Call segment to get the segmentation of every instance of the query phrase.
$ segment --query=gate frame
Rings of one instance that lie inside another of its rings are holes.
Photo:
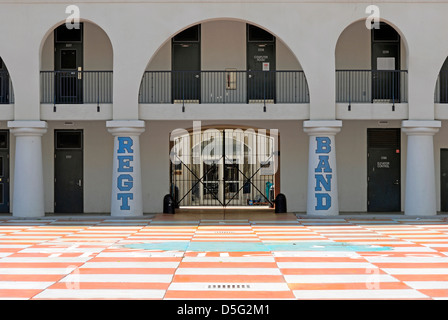
[[[183,133],[178,136],[188,133],[190,137],[194,133],[202,133],[209,129],[215,129],[223,132],[227,129],[232,130],[240,129],[244,132],[251,128],[257,136],[260,130],[265,130],[270,136],[271,130],[277,130],[277,148],[276,153],[269,156],[268,161],[274,156],[277,155],[277,161],[276,165],[277,169],[273,175],[274,177],[273,181],[275,186],[274,191],[274,199],[281,193],[280,184],[280,170],[281,166],[280,155],[280,134],[278,129],[265,129],[265,128],[234,125],[225,125],[222,124],[218,125],[212,125],[200,126],[200,131],[196,131],[197,127],[191,127],[187,129],[182,129]],[[178,208],[180,203],[196,186],[201,184],[206,187],[202,180],[206,174],[210,171],[210,169],[199,178],[198,175],[194,174],[182,160],[179,157],[176,153],[177,160],[180,160],[180,165],[187,168],[188,171],[193,174],[194,178],[197,180],[191,188],[185,194],[180,200],[177,200],[175,189],[173,183],[174,168],[175,164],[173,164],[170,157],[169,170],[170,179],[169,184],[169,194],[172,195],[175,203],[175,207]],[[222,202],[214,195],[214,199],[218,200],[220,205],[213,205],[212,207],[220,208],[225,208],[229,207],[229,203],[234,199],[235,195],[240,193],[243,189],[245,184],[248,182],[269,202],[269,208],[273,208],[276,201],[271,201],[253,184],[252,179],[261,169],[261,166],[256,169],[255,173],[248,178],[242,171],[237,168],[239,174],[243,174],[243,184],[228,202],[224,196],[224,203]],[[174,145],[174,141],[169,138],[169,150],[171,151]],[[212,162],[215,165],[222,161],[225,163],[222,158],[225,157],[225,152],[217,162]],[[240,208],[249,207],[255,207],[250,205],[241,205]],[[197,208],[205,207],[209,207],[206,205],[198,205]],[[170,136],[171,136],[176,129],[170,132]],[[223,135],[223,140],[225,141],[225,135]],[[232,164],[233,167],[236,164]]]

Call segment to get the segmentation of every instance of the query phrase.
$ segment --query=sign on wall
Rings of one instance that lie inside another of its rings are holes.
[[[129,201],[134,199],[133,186],[134,188],[134,180],[132,174],[134,170],[133,164],[134,158],[133,142],[132,138],[128,137],[118,137],[118,141],[117,158],[118,164],[117,187],[119,191],[117,194],[117,200],[121,201],[120,210],[130,210]]]
[[[315,196],[317,200],[315,210],[329,210],[331,207],[331,201],[332,199],[330,194],[332,189],[332,169],[329,162],[329,155],[331,151],[331,139],[328,137],[316,137],[316,141],[317,145],[315,152],[318,157],[318,164],[315,170]]]

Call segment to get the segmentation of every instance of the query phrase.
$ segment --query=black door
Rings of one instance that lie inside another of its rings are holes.
[[[275,37],[269,33],[257,27],[248,24],[247,29],[247,63],[248,77],[247,81],[248,93],[248,102],[263,100],[270,100],[275,103],[275,91],[276,76],[275,72],[276,68],[276,54]]]
[[[441,185],[441,189],[440,193],[441,197],[441,211],[444,212],[448,212],[448,149],[441,149],[440,151],[441,155],[440,170],[441,178],[440,176]]]
[[[0,104],[8,104],[9,102],[9,74],[1,58],[0,59]]]
[[[172,44],[172,98],[173,102],[189,102],[200,103],[200,93],[201,85],[200,72],[201,68],[200,61],[200,25],[196,25],[184,31],[173,37]]]
[[[401,173],[400,140],[400,129],[368,129],[368,211],[375,212],[397,212],[401,211]]]
[[[379,100],[399,102],[400,100],[400,88],[399,55],[399,43],[373,43],[372,48],[373,59],[372,64],[373,68],[372,73],[372,100]]]
[[[55,204],[54,213],[83,213],[83,132],[80,130],[55,130],[55,181],[54,188]]]
[[[400,102],[400,73],[399,71],[401,66],[400,57],[400,36],[393,27],[385,23],[380,23],[380,29],[372,29],[372,42],[371,46],[372,52],[372,100],[381,100],[385,102]]]
[[[0,133],[0,213],[10,213],[9,202],[10,195],[9,184],[9,136],[8,131],[2,130]]]
[[[73,104],[82,103],[83,99],[83,44],[82,23],[80,29],[66,29],[65,24],[55,29],[55,103],[62,104]]]

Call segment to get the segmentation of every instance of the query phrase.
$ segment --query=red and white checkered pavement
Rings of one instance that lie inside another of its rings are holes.
[[[129,220],[96,219],[72,220],[55,219],[29,220],[0,219],[0,299],[270,299],[448,299],[448,223],[446,218],[414,219],[404,217],[399,219],[345,219],[341,218],[321,219],[300,219],[293,215],[269,215],[265,218],[226,220],[196,220],[157,214],[153,219]],[[345,250],[230,252],[132,249],[124,245],[147,243],[164,243],[168,242],[297,243],[339,243],[388,247],[387,251],[363,251]]]

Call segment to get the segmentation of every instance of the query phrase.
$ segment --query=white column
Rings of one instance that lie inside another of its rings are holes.
[[[126,217],[143,215],[142,187],[141,178],[140,151],[139,135],[145,131],[145,125],[144,121],[107,121],[108,130],[114,137],[114,146],[111,203],[111,215],[114,216]]]
[[[335,140],[335,136],[341,129],[342,125],[342,121],[304,121],[304,130],[309,136],[309,151],[308,176],[307,214],[312,215],[330,216],[339,214],[337,180],[336,151]]]
[[[14,187],[12,204],[14,217],[24,217],[28,218],[45,216],[44,199],[43,171],[42,150],[42,135],[47,132],[47,123],[43,121],[9,121],[8,126],[11,132],[15,137]]]
[[[438,132],[441,125],[441,121],[402,121],[402,131],[407,134],[406,178],[405,203],[405,215],[437,215],[436,202],[435,162],[434,155],[434,149],[433,136]]]

